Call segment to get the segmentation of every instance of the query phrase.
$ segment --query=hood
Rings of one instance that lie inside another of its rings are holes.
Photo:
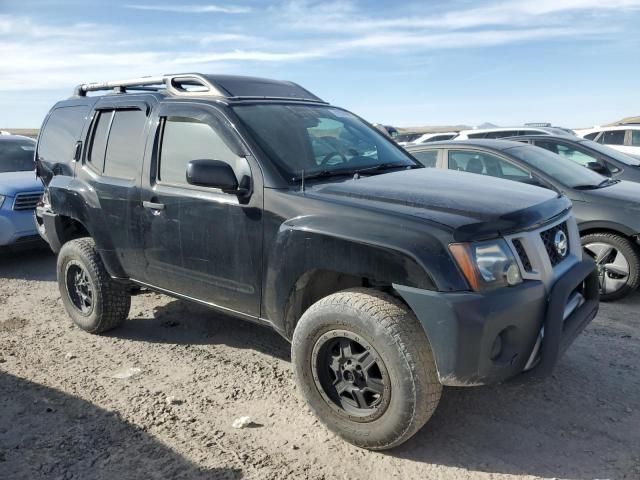
[[[635,182],[627,181],[621,181],[612,185],[594,190],[585,190],[580,192],[588,199],[593,202],[605,203],[620,208],[627,208],[640,210],[640,184]]]
[[[0,195],[2,195],[14,197],[17,193],[28,192],[39,192],[43,191],[43,186],[41,181],[36,178],[34,171],[25,171],[21,172],[12,172],[0,173]]]
[[[340,183],[324,184],[307,193],[324,197],[346,200],[368,208],[376,208],[399,214],[407,214],[446,226],[453,230],[455,241],[466,241],[492,237],[522,230],[544,222],[570,208],[570,201],[553,191],[512,181],[463,172],[425,168],[424,169],[408,170],[346,181]]]

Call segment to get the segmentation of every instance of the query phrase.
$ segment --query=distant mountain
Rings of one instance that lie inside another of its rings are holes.
[[[495,128],[499,128],[499,126],[489,122],[485,122],[477,126],[478,129],[486,129]]]

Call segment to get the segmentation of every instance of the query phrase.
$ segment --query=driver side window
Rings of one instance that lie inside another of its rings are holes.
[[[237,178],[241,178],[240,174],[244,164],[244,159],[236,155],[225,143],[221,136],[211,125],[193,118],[170,116],[165,118],[160,153],[158,178],[162,183],[176,185],[187,185],[186,172],[189,161],[201,159],[219,160],[227,163],[233,168]]]
[[[473,151],[451,150],[448,153],[448,169],[464,171],[471,173],[480,174],[517,181],[528,181],[531,177],[529,172],[501,158],[485,152]]]
[[[354,157],[365,156],[374,161],[378,160],[377,146],[373,143],[364,138],[360,137],[351,129],[346,128],[345,124],[334,118],[321,118],[318,125],[306,129],[311,142],[311,146],[316,164],[319,166],[327,165],[339,165],[347,162]]]
[[[594,162],[599,163],[598,159],[570,146],[555,142],[538,140],[535,145],[557,154],[583,166],[586,166],[590,163]]]

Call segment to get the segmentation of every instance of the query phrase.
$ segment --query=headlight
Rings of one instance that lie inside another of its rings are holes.
[[[472,289],[476,291],[481,291],[500,287],[513,286],[522,283],[522,277],[516,259],[504,240],[494,240],[485,242],[471,243],[461,243],[449,245],[449,249]]]
[[[0,196],[0,208],[1,208],[5,200],[5,196],[1,195]]]

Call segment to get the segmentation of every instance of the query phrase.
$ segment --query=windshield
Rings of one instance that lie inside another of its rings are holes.
[[[566,158],[535,146],[526,145],[507,149],[508,153],[521,160],[530,166],[537,169],[562,184],[570,188],[583,187],[596,187],[604,185],[608,179],[605,177]]]
[[[582,144],[592,149],[610,157],[626,165],[633,166],[640,166],[640,160],[632,157],[612,148],[598,143],[590,140],[586,140],[579,142]]]
[[[325,106],[293,105],[274,104],[258,105],[235,105],[234,110],[260,146],[289,180],[299,178],[303,170],[306,175],[313,175],[322,172],[329,173],[348,172],[380,166],[387,168],[411,166],[416,166],[415,162],[390,140],[354,115],[336,108]]]
[[[23,171],[29,171],[34,170],[34,159],[35,143],[25,140],[10,140],[8,141],[0,141],[0,173]]]

